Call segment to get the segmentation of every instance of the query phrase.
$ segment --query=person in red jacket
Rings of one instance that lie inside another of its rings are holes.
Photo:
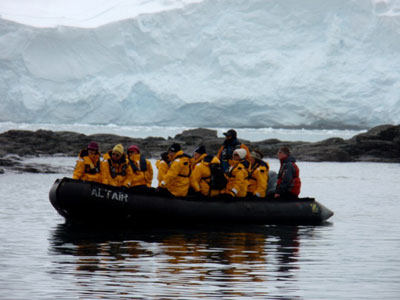
[[[280,161],[280,171],[279,169],[277,184],[274,196],[274,198],[291,199],[296,199],[300,193],[301,185],[301,181],[299,175],[300,171],[296,163],[296,159],[292,156],[289,147],[281,147],[278,152],[277,156]]]

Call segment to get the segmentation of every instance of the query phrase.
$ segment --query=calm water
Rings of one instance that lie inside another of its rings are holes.
[[[300,163],[304,196],[313,196],[336,213],[325,226],[268,226],[226,227],[202,226],[187,228],[122,228],[118,231],[105,228],[79,228],[67,226],[49,203],[48,192],[54,180],[66,174],[0,174],[0,279],[1,299],[255,299],[400,299],[400,166],[395,164],[351,163]],[[74,160],[59,158],[61,164],[73,166]],[[277,162],[272,160],[272,168],[277,170]]]

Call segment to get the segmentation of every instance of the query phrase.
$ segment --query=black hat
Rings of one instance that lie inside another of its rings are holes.
[[[201,154],[202,154],[206,153],[206,149],[204,145],[201,145],[197,147],[194,151],[195,152]]]
[[[225,136],[231,136],[232,138],[236,138],[237,136],[237,132],[233,129],[228,130],[227,132],[223,133]]]
[[[177,152],[181,150],[181,148],[180,144],[176,143],[174,143],[169,147],[168,152]]]

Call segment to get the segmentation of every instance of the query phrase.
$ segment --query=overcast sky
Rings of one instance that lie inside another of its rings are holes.
[[[170,9],[179,8],[187,4],[195,2],[201,2],[201,0],[0,0],[0,14],[1,18],[10,20],[29,25],[40,27],[50,27],[60,25],[87,27],[94,27],[115,21],[134,17],[140,14],[147,13],[152,13]]]

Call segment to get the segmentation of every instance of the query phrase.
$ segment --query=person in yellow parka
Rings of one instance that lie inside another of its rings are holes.
[[[128,157],[130,168],[132,169],[133,173],[132,177],[130,181],[132,187],[137,187],[141,186],[146,187],[151,187],[153,178],[153,170],[150,160],[146,159],[144,155],[140,153],[140,148],[136,145],[131,145],[128,149]]]
[[[250,163],[248,185],[248,196],[254,196],[262,198],[266,197],[266,192],[268,187],[269,167],[268,163],[262,161],[263,155],[260,151],[255,150],[250,153]]]
[[[234,150],[232,158],[231,163],[227,176],[228,182],[226,186],[225,193],[235,197],[244,197],[247,195],[248,179],[248,173],[249,163],[245,159],[248,152],[244,149],[241,148]]]
[[[132,170],[129,166],[129,163],[124,152],[124,148],[121,144],[117,144],[114,148],[106,153],[103,157],[103,161],[101,165],[101,169],[102,179],[103,183],[114,186],[121,186],[130,187],[130,181],[133,175]]]
[[[99,145],[95,142],[90,142],[87,148],[81,150],[79,154],[78,160],[72,177],[74,179],[87,181],[91,181],[101,183],[102,181],[100,170],[101,160],[100,162],[101,155],[99,151]]]
[[[163,178],[168,171],[169,167],[169,163],[168,152],[164,152],[162,153],[161,154],[161,159],[157,160],[155,164],[158,171],[157,177],[158,181],[158,187],[161,187],[161,183],[163,179]]]
[[[161,188],[167,188],[170,193],[175,196],[187,196],[190,184],[190,180],[189,179],[191,174],[190,157],[183,152],[179,143],[173,143],[168,150],[169,161],[171,161],[170,166],[167,172],[164,176],[161,183]]]
[[[202,195],[212,197],[221,194],[223,190],[219,190],[211,189],[210,185],[211,179],[211,173],[210,164],[220,164],[219,159],[215,156],[207,155],[197,166],[194,170],[190,178],[191,186],[195,192],[201,192]]]
[[[193,156],[190,161],[192,170],[193,171],[200,162],[207,156],[206,149],[204,145],[201,145],[197,147],[196,148],[194,151]]]

